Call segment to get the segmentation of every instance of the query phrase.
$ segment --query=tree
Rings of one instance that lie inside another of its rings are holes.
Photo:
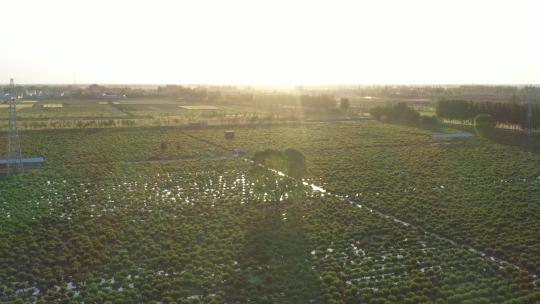
[[[411,108],[404,102],[401,102],[394,105],[381,106],[372,108],[370,111],[370,115],[374,118],[378,120],[394,122],[410,122],[415,123],[419,121],[420,115],[417,111]]]
[[[439,119],[438,121],[437,117],[431,116],[427,116],[423,115],[421,116],[420,117],[420,123],[424,126],[430,128],[434,128],[438,127],[439,123]]]
[[[472,119],[477,113],[475,108],[472,103],[473,102],[462,100],[440,100],[436,106],[436,115],[441,118],[445,118],[453,120],[458,120],[463,121]]]
[[[299,151],[293,148],[289,148],[282,151],[272,149],[268,149],[261,151],[256,151],[252,159],[255,165],[253,168],[255,172],[259,171],[259,176],[265,176],[266,168],[275,170],[279,172],[276,176],[272,176],[271,181],[262,178],[259,184],[265,189],[261,190],[268,193],[274,193],[274,197],[276,202],[280,201],[285,194],[294,200],[299,199],[303,194],[302,189],[303,185],[301,180],[307,172],[307,165],[304,155]],[[266,167],[261,168],[260,166]]]
[[[475,117],[474,122],[474,127],[476,131],[478,134],[486,137],[492,134],[497,122],[496,121],[491,114],[480,114]]]
[[[307,107],[314,108],[320,110],[324,110],[335,109],[336,107],[336,103],[334,97],[329,95],[318,95],[314,96],[310,95],[302,95],[301,97],[300,95],[300,100],[302,107],[306,108]]]
[[[285,156],[287,164],[287,172],[289,176],[295,178],[299,179],[303,178],[307,170],[307,166],[305,156],[301,152],[296,149],[292,148],[288,148],[283,151],[283,153]]]
[[[440,100],[437,104],[436,109],[436,113],[439,118],[444,118],[452,120],[467,121],[472,119],[479,114],[490,114],[494,118],[496,122],[524,129],[529,128],[527,117],[528,107],[528,103],[520,103],[514,100],[510,102],[473,102],[462,100]],[[536,129],[538,124],[534,124],[540,116],[540,105],[536,102],[532,107],[533,124],[531,128]]]
[[[266,149],[262,151],[256,151],[252,159],[255,164],[260,165],[282,172],[288,176],[299,179],[305,175],[307,168],[305,156],[299,151],[293,148],[288,148],[282,151],[271,149]]]
[[[344,111],[348,110],[350,107],[350,100],[347,98],[341,98],[340,101],[340,109]]]
[[[287,161],[285,155],[281,151],[273,149],[265,149],[264,151],[256,151],[252,159],[255,164],[259,165],[276,170],[282,172],[286,174],[287,168]]]

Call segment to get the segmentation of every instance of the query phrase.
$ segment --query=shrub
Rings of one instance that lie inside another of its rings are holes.
[[[479,135],[486,136],[487,136],[491,135],[496,125],[496,121],[493,117],[492,115],[486,114],[479,114],[475,117],[474,122],[474,127],[476,131]]]

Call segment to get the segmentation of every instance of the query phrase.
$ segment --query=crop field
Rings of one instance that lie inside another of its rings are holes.
[[[540,154],[529,146],[490,141],[480,138],[434,139],[432,130],[367,121],[308,123],[284,126],[236,127],[234,140],[225,140],[222,127],[193,130],[174,127],[44,130],[22,131],[22,146],[25,156],[42,155],[46,160],[45,168],[0,180],[0,302],[17,303],[349,303],[540,303],[538,274],[540,270]],[[293,146],[307,157],[308,173],[304,183],[251,164],[247,159],[262,148],[282,149]],[[448,127],[439,133],[462,133]],[[285,183],[286,192],[277,189]]]
[[[31,119],[56,119],[54,118],[62,119],[90,117],[95,118],[127,116],[110,105],[88,104],[73,104],[51,103],[46,104],[25,104],[17,105],[18,118],[22,120]],[[7,115],[7,108],[0,108],[0,115]]]
[[[199,103],[190,103],[169,98],[133,98],[131,99],[105,100],[101,99],[54,99],[43,101],[22,101],[17,106],[18,118],[21,122],[21,129],[29,130],[50,129],[79,129],[104,127],[147,126],[184,126],[191,122],[207,121],[209,125],[243,124],[279,119],[285,113],[273,113],[253,107],[230,105],[215,106],[211,105],[203,105]],[[8,104],[0,104],[0,129],[7,129]]]
[[[540,272],[540,212],[540,155],[512,146],[493,143],[481,138],[444,140],[432,138],[430,131],[399,126],[385,125],[375,122],[366,121],[359,125],[346,123],[335,125],[329,130],[324,124],[314,128],[275,128],[268,132],[256,130],[240,133],[234,142],[227,142],[218,134],[205,131],[196,131],[202,136],[229,146],[242,148],[250,152],[256,150],[258,144],[300,147],[310,161],[310,176],[330,191],[360,198],[372,207],[453,238],[493,255],[506,258],[536,272]]]
[[[63,106],[63,104],[59,103],[45,103],[47,104],[42,104],[43,108],[62,108]]]
[[[219,108],[219,107],[208,105],[195,105],[187,106],[183,105],[178,107],[190,110],[218,110]]]
[[[16,110],[21,110],[26,108],[30,108],[34,106],[31,104],[22,104],[17,106]],[[8,109],[9,107],[9,105],[5,104],[0,104],[0,109]]]

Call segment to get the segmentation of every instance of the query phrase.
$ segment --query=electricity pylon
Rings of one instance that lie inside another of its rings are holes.
[[[20,140],[17,120],[16,113],[16,103],[19,98],[16,93],[15,88],[14,80],[10,78],[9,105],[9,114],[8,137],[7,162],[7,174],[8,176],[14,173],[20,173],[24,172],[24,168],[22,160],[21,151]]]

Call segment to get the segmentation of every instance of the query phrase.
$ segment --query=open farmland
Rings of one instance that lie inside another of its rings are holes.
[[[208,105],[200,105],[196,106],[179,106],[179,107],[190,110],[218,110],[219,108],[219,107]]]
[[[190,123],[197,123],[203,121],[210,125],[220,125],[266,123],[280,120],[297,121],[300,116],[291,114],[290,110],[276,109],[268,110],[241,105],[220,104],[219,106],[202,104],[198,102],[186,102],[171,98],[136,98],[107,100],[103,99],[67,99],[51,99],[27,102],[23,100],[17,107],[17,113],[21,129],[28,130],[57,129],[89,129],[94,128],[164,126],[184,126]],[[8,119],[8,104],[0,104],[0,130],[7,129]]]
[[[149,303],[225,303],[468,303],[535,303],[540,301],[537,275],[540,269],[540,155],[536,150],[479,139],[434,139],[430,130],[368,121],[308,123],[291,126],[237,127],[235,140],[224,140],[222,127],[193,130],[175,127],[22,131],[23,149],[27,155],[44,155],[46,168],[0,180],[0,302]],[[266,170],[258,170],[233,151],[242,150],[248,158],[261,149],[294,147],[304,153],[308,161],[308,181],[324,189],[308,186]],[[289,182],[289,196],[275,197],[277,179]],[[456,133],[461,131],[447,128],[441,132]]]
[[[325,123],[312,127],[256,129],[240,133],[234,142],[228,142],[221,138],[221,134],[200,130],[198,135],[232,148],[234,146],[252,152],[262,143],[266,146],[294,146],[300,148],[310,160],[310,177],[318,184],[333,192],[357,198],[372,207],[479,249],[489,254],[508,259],[538,273],[540,269],[540,168],[540,154],[519,147],[494,143],[482,138],[444,140],[432,138],[432,131],[366,121],[359,123],[345,123],[335,124],[329,129]]]

